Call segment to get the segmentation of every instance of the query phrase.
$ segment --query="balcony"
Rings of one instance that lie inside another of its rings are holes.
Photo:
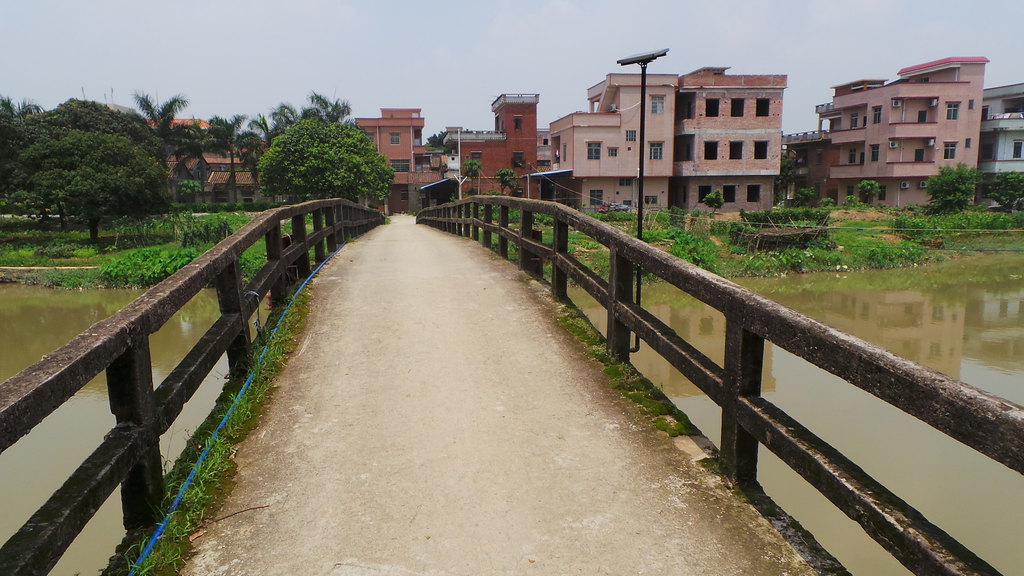
[[[828,103],[820,104],[815,107],[816,113],[819,115],[832,115],[837,113],[835,109],[834,103],[830,102]]]
[[[834,130],[829,133],[833,144],[861,143],[865,141],[866,137],[866,130],[863,126],[858,128]]]
[[[993,115],[981,121],[981,132],[1000,131],[1024,131],[1024,113],[1007,113],[1003,114]]]
[[[815,141],[821,141],[829,138],[829,132],[821,131],[811,131],[799,133],[783,135],[783,144],[787,145]]]
[[[934,139],[936,137],[938,125],[936,122],[905,122],[901,123],[891,123],[890,137],[895,139],[928,138]]]

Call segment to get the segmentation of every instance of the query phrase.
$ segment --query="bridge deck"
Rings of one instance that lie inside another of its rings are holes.
[[[607,387],[607,378],[555,321],[554,304],[516,270],[473,243],[415,224],[410,217],[398,217],[345,248],[314,282],[313,312],[298,351],[279,380],[279,388],[261,425],[238,450],[238,482],[222,513],[249,510],[214,524],[199,538],[184,575],[319,575],[642,574],[811,574],[759,515],[732,496],[719,480],[695,465],[668,438],[637,419],[633,407]]]

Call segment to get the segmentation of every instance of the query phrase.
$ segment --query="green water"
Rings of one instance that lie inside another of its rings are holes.
[[[105,381],[102,374],[87,385],[69,401],[17,443],[0,455],[0,510],[0,542],[7,540],[99,444],[103,436],[114,424],[107,399]],[[0,283],[0,381],[7,379],[62,345],[97,321],[114,313],[142,292],[127,290],[68,291]],[[195,298],[151,337],[154,382],[159,383],[219,316],[215,293],[205,292]],[[119,491],[115,491],[51,573],[57,575],[94,574],[103,567],[123,536]],[[180,419],[160,440],[164,459],[172,460],[180,453],[188,433],[195,429],[212,407],[228,368],[223,358],[214,371],[187,406]]]
[[[799,275],[769,279],[741,279],[737,282],[787,306],[901,355],[1019,404],[1024,404],[1024,257],[1017,255],[965,259],[917,268],[885,271]],[[834,446],[930,519],[1005,574],[1024,574],[1024,547],[1020,546],[1021,520],[1024,516],[1024,478],[856,388],[769,343],[765,352],[764,395]],[[816,535],[854,574],[870,576],[909,573],[826,500],[766,450],[761,450],[759,476],[769,494]],[[723,360],[725,323],[722,314],[663,283],[644,287],[644,305],[718,364]],[[632,357],[633,363],[661,387],[715,443],[720,437],[720,409],[646,346]],[[603,332],[606,314],[581,289],[570,293]]]

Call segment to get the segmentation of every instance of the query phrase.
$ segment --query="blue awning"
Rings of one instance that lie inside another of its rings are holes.
[[[422,190],[435,186],[448,182],[452,182],[457,185],[452,179],[444,179],[437,181],[420,187],[420,190]]]
[[[533,173],[527,175],[532,177],[535,176],[544,176],[563,175],[570,174],[574,171],[571,169],[566,169],[562,170],[558,170],[542,172]]]

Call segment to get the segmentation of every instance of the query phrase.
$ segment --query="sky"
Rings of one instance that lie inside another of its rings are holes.
[[[1024,2],[1017,0],[978,2],[939,0],[648,0],[641,2],[594,0],[455,0],[443,1],[377,0],[174,0],[34,0],[30,2],[8,1],[0,13],[0,95],[17,100],[30,99],[48,110],[73,97],[133,106],[132,95],[139,91],[162,101],[179,93],[191,100],[183,118],[264,114],[284,101],[301,107],[311,90],[349,102],[355,117],[378,117],[380,108],[422,108],[426,137],[451,125],[477,130],[494,129],[490,103],[502,93],[539,93],[538,122],[540,126],[587,107],[586,92],[609,73],[624,71],[615,61],[637,53],[669,48],[668,55],[650,64],[648,72],[684,74],[705,66],[728,66],[732,74],[787,74],[789,83],[784,95],[783,132],[790,133],[817,129],[814,105],[831,101],[831,86],[863,78],[895,79],[900,68],[951,56],[987,56],[986,88],[1024,82]]]

